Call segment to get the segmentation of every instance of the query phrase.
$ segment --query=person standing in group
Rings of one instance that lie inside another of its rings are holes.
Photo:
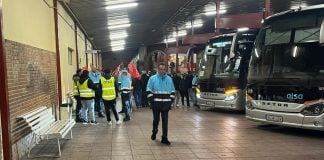
[[[197,74],[195,74],[192,81],[192,86],[193,94],[194,94],[192,98],[194,99],[192,99],[194,106],[197,106],[197,96],[196,95],[197,93],[196,88],[197,90],[199,83],[198,85],[199,79],[199,78]]]
[[[73,82],[73,95],[76,102],[76,117],[75,121],[78,122],[82,122],[81,113],[82,104],[81,103],[79,90],[77,84],[80,79],[80,77],[82,73],[82,69],[78,69],[76,72],[76,74],[74,74],[72,78]]]
[[[120,86],[121,95],[122,103],[123,108],[125,112],[125,116],[124,121],[128,121],[130,120],[130,116],[132,109],[131,102],[131,98],[132,82],[131,77],[127,70],[125,69],[123,70],[122,70],[120,75],[118,79],[118,82]]]
[[[160,119],[160,114],[162,118],[162,136],[161,143],[163,143],[169,145],[171,144],[168,139],[168,113],[171,108],[171,105],[174,100],[175,88],[172,80],[171,77],[166,74],[166,65],[162,63],[158,65],[158,73],[150,78],[147,85],[147,97],[153,112],[153,127],[152,132],[151,139],[154,140],[156,139],[156,135],[158,131],[158,126]]]
[[[195,94],[192,88],[192,83],[194,76],[193,77],[192,72],[189,71],[187,77],[186,75],[187,90],[188,90],[187,92],[191,100],[194,101],[195,97],[194,97],[195,95],[193,94]],[[187,106],[190,107],[190,105]]]
[[[148,81],[151,75],[150,76],[150,71],[147,72],[147,74],[145,70],[143,70],[142,73],[141,77],[142,91],[142,106],[144,107],[148,107],[147,97],[146,90]]]
[[[112,124],[110,114],[110,108],[115,116],[116,124],[120,124],[119,118],[118,114],[116,110],[116,97],[118,97],[118,87],[117,82],[113,76],[111,76],[111,71],[110,69],[106,69],[103,71],[103,75],[99,81],[99,90],[101,90],[102,95],[101,97],[105,107],[107,122],[108,120],[108,124]]]
[[[99,90],[95,90],[95,110],[98,114],[99,117],[102,118],[104,117],[103,113],[103,109],[101,105],[101,91]],[[89,73],[89,77],[93,82],[96,86],[98,89],[99,85],[99,81],[101,77],[101,73],[98,71],[96,67],[92,66],[91,68],[91,72]]]
[[[175,88],[175,98],[174,107],[179,107],[179,101],[181,96],[180,95],[180,91],[179,87],[181,78],[180,75],[180,73],[174,73],[172,78]]]
[[[85,124],[89,123],[87,114],[89,109],[89,118],[91,119],[90,122],[92,124],[97,124],[96,119],[95,121],[94,106],[95,90],[97,90],[97,88],[89,77],[89,73],[87,70],[83,70],[82,74],[81,74],[79,82],[77,83],[78,89],[80,93],[80,98],[82,106],[81,115],[82,115],[83,123]]]
[[[181,96],[182,106],[186,106],[184,104],[184,97],[186,97],[187,103],[187,107],[190,107],[189,97],[188,90],[189,86],[188,85],[187,79],[187,75],[183,74],[182,73],[181,78],[179,85],[179,88]]]
[[[139,79],[142,77],[137,77],[133,78],[133,90],[134,88],[133,94],[135,102],[136,107],[138,108],[142,107],[142,81]]]

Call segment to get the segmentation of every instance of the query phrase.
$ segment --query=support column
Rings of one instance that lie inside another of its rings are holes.
[[[216,11],[215,26],[215,32],[218,33],[221,31],[219,30],[221,29],[217,28],[217,22],[220,18],[220,0],[217,0],[216,3]]]
[[[2,0],[0,0],[0,89],[0,109],[1,117],[2,137],[3,158],[5,160],[11,160],[12,154],[11,138],[10,133],[11,133],[10,128],[10,114],[9,110],[8,93],[7,76],[6,55],[4,46],[3,25],[3,13]]]
[[[264,19],[269,16],[271,15],[271,0],[265,0],[265,7],[263,15],[263,19]]]
[[[86,61],[86,67],[89,68],[88,63],[88,59],[87,46],[88,48],[87,44],[87,40],[86,36],[84,37],[85,41],[85,47]]]
[[[74,21],[75,33],[75,43],[76,57],[76,69],[79,69],[79,56],[78,49],[78,45],[77,36],[78,38],[77,31],[77,25],[76,21]]]
[[[58,21],[58,0],[53,0],[54,8],[54,17],[55,33],[56,49],[56,55],[57,71],[57,80],[58,96],[58,105],[62,104],[62,92],[61,79],[61,75],[60,58],[60,53],[59,44]]]

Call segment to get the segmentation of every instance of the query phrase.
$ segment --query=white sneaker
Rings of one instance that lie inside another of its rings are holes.
[[[108,121],[108,124],[111,125],[112,125],[112,121]]]
[[[122,124],[121,123],[120,121],[116,121],[117,126],[118,124]]]

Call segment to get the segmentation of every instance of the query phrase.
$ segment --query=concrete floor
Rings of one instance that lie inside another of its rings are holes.
[[[171,110],[169,114],[169,139],[172,144],[167,146],[160,143],[161,135],[160,128],[156,141],[152,141],[150,138],[152,128],[152,114],[149,108],[142,109],[134,110],[132,120],[118,125],[108,125],[105,118],[98,118],[99,124],[85,126],[81,124],[77,124],[73,129],[73,140],[62,140],[62,157],[59,159],[70,160],[153,160],[168,159],[172,160],[176,159],[183,160],[205,159],[216,160],[220,159],[229,160],[234,160],[238,159],[247,160],[268,160],[272,159],[277,160],[296,160],[305,159],[309,160],[313,159],[324,160],[324,132],[297,129],[266,125],[262,125],[246,120],[243,114],[235,113],[224,111],[202,111],[194,109],[185,110],[184,108]],[[33,149],[33,152],[57,152],[57,147],[54,142],[39,145]],[[40,159],[52,159],[50,158],[37,158]]]

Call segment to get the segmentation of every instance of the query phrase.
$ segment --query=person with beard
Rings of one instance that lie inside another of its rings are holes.
[[[103,91],[102,92],[101,97],[105,107],[107,122],[108,120],[108,124],[112,124],[110,114],[110,109],[111,109],[114,115],[116,122],[116,124],[120,124],[119,118],[118,114],[116,110],[116,97],[118,97],[118,86],[117,82],[113,76],[111,76],[111,70],[109,69],[105,69],[103,72],[103,76],[99,81],[99,90]]]
[[[90,124],[97,124],[96,119],[95,121],[94,106],[95,91],[97,88],[96,86],[89,77],[89,73],[87,70],[83,70],[82,75],[81,73],[80,79],[77,84],[79,92],[80,92],[80,98],[82,106],[81,113],[83,121],[83,124],[87,124],[89,122],[88,119],[88,109],[89,111]]]

